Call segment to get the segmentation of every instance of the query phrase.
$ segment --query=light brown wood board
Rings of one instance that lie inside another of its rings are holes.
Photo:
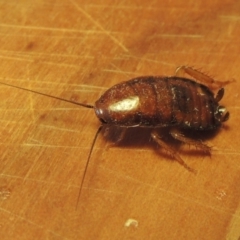
[[[117,145],[100,134],[94,147],[77,209],[76,205],[83,173],[94,136],[100,123],[92,109],[86,109],[78,106],[11,87],[0,85],[1,154],[0,159],[0,239],[5,239],[175,239],[238,240],[240,235],[240,137],[239,130],[240,110],[239,103],[240,79],[240,1],[227,0],[215,1],[185,0],[169,1],[140,0],[126,1],[88,1],[78,0],[62,1],[26,0],[18,1],[0,1],[0,81],[29,89],[80,102],[93,104],[105,90],[117,83],[142,75],[173,75],[176,68],[181,65],[189,65],[201,70],[218,80],[236,80],[236,82],[225,87],[225,95],[221,103],[230,111],[230,118],[216,135],[203,140],[213,148],[211,158],[192,147],[184,146],[176,146],[185,162],[197,171],[196,176],[177,163],[164,151],[151,141],[149,132],[144,130],[130,131],[123,142]]]

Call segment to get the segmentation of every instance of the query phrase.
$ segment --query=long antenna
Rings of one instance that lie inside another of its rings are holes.
[[[48,97],[59,100],[70,103],[84,107],[89,108],[94,108],[94,106],[92,105],[81,103],[80,103],[73,101],[62,98],[55,96],[44,93],[43,93],[33,90],[21,87],[9,84],[1,82],[0,83],[0,84],[11,87],[18,89],[24,90],[32,93],[36,93],[36,94]]]
[[[80,103],[62,98],[48,94],[39,92],[34,90],[29,89],[6,83],[0,82],[0,84],[18,89],[24,90],[29,92],[44,96],[48,97],[62,101],[70,103],[84,107],[89,108],[94,108],[94,106],[92,105]],[[76,208],[77,210],[79,200],[80,200],[82,189],[85,178],[90,160],[91,155],[96,141],[99,134],[102,129],[103,125],[101,125],[98,129],[94,137],[90,150],[85,167],[83,174],[82,180],[81,181],[80,188],[77,200]]]
[[[82,189],[85,178],[87,171],[90,159],[93,149],[94,146],[96,141],[99,134],[102,129],[103,125],[101,125],[98,129],[94,137],[90,150],[86,164],[84,170],[80,186],[80,188],[77,200],[76,209],[77,210],[79,200],[80,200]]]

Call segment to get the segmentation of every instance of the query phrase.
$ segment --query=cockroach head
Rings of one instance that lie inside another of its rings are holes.
[[[104,110],[100,108],[94,108],[96,115],[101,122],[103,124],[107,124],[108,123],[106,119],[106,114]]]

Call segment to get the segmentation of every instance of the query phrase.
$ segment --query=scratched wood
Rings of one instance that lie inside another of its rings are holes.
[[[65,1],[23,0],[21,1],[1,1],[0,6],[0,81],[64,98],[86,103],[93,103],[108,87],[125,80],[142,75],[173,75],[176,67],[185,64],[201,69],[219,80],[237,79],[235,83],[226,87],[226,92],[222,102],[230,112],[231,118],[215,136],[202,137],[213,149],[211,158],[188,146],[177,146],[187,164],[197,170],[196,176],[189,172],[173,160],[150,140],[148,131],[131,130],[119,146],[114,146],[112,141],[116,136],[105,139],[102,133],[95,144],[80,200],[76,209],[79,188],[89,151],[99,124],[93,110],[52,99],[2,85],[0,87],[1,142],[0,179],[0,239],[7,239],[205,239],[217,240],[221,239],[238,240],[240,235],[240,154],[239,149],[240,137],[239,133],[240,49],[240,2],[231,0],[213,1],[188,0],[184,1],[144,1],[138,0],[128,1],[92,1],[75,0]]]

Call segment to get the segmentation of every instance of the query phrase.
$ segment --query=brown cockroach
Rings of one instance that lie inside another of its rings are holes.
[[[94,138],[90,150],[81,182],[78,200],[79,200],[87,170],[89,162],[97,137],[101,130],[103,125],[113,125],[121,127],[125,129],[132,127],[148,127],[152,128],[151,137],[156,143],[165,149],[172,155],[174,159],[190,171],[194,171],[182,159],[176,150],[169,146],[161,139],[156,130],[158,128],[168,127],[170,135],[175,139],[180,141],[197,147],[208,153],[210,152],[210,147],[198,140],[192,139],[185,136],[180,132],[180,129],[189,129],[198,131],[203,130],[210,130],[219,128],[223,122],[227,121],[229,117],[229,113],[224,106],[219,105],[219,101],[223,98],[224,92],[224,86],[232,81],[219,82],[200,72],[190,67],[182,66],[176,70],[176,75],[171,77],[155,76],[148,76],[138,77],[128,81],[117,84],[109,89],[92,105],[80,103],[31,90],[4,83],[2,84],[17,88],[78,105],[88,108],[93,108],[97,117],[102,122]],[[187,74],[194,78],[196,81],[184,77],[183,74]],[[219,89],[215,97],[213,91]],[[123,137],[124,131],[121,137]]]

